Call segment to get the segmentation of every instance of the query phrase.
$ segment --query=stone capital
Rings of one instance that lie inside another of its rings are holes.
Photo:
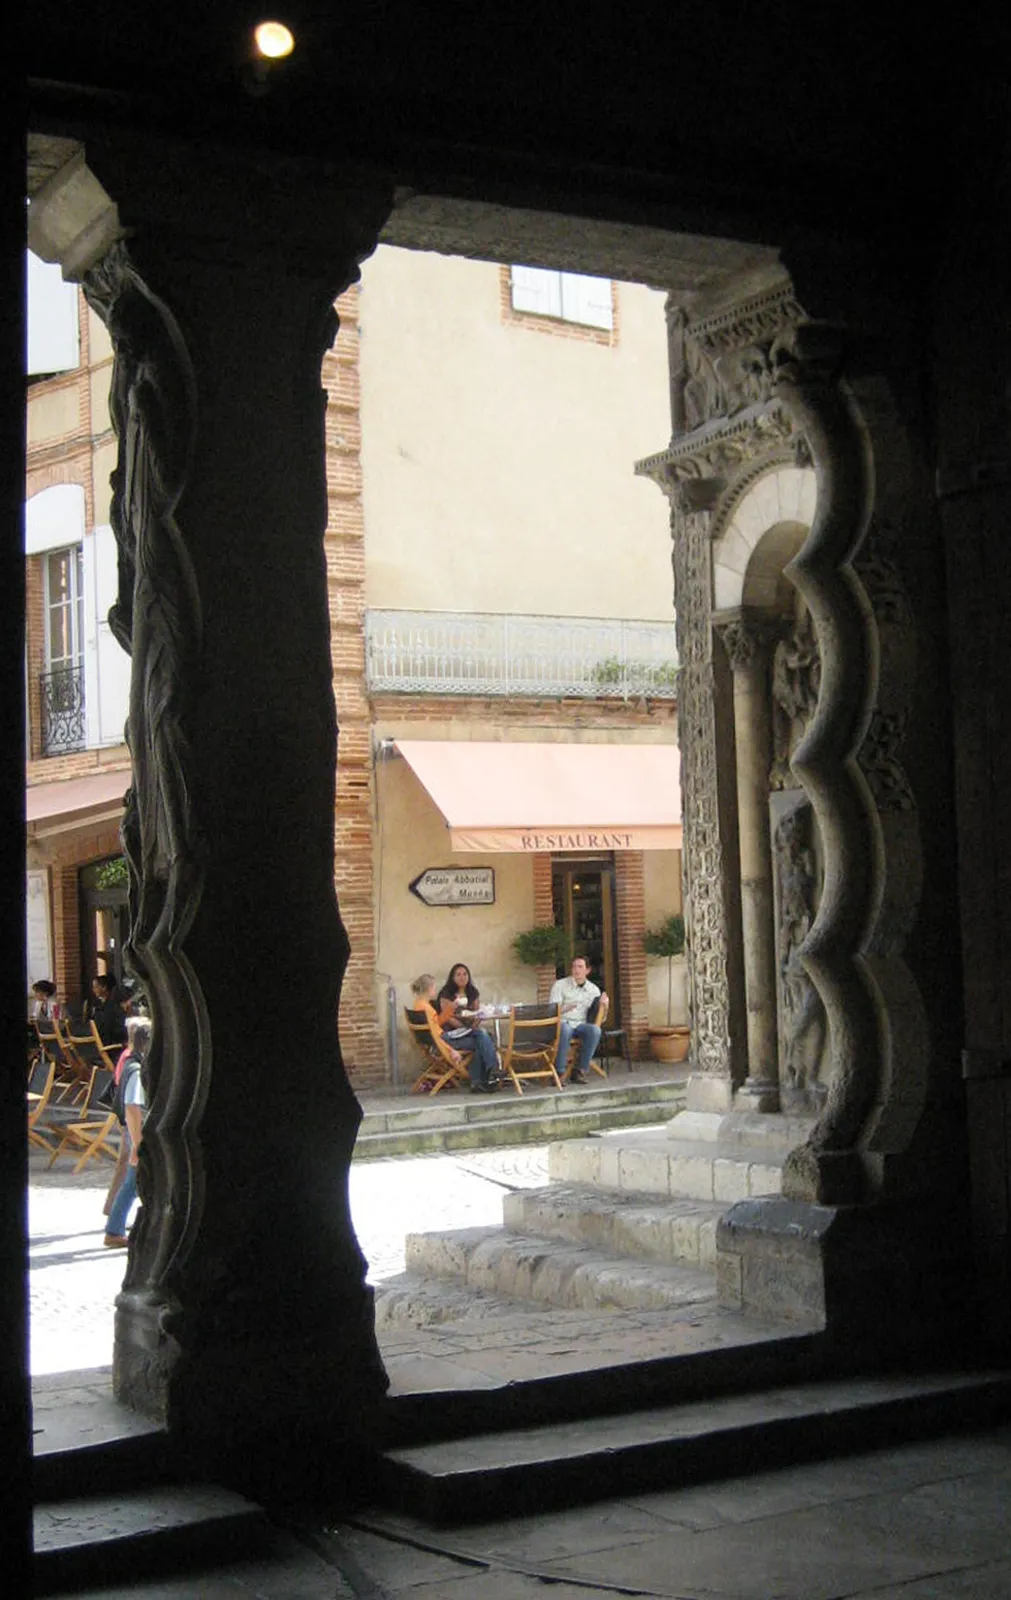
[[[735,675],[752,665],[761,662],[778,637],[778,623],[763,613],[744,607],[713,613],[713,627],[721,639]]]

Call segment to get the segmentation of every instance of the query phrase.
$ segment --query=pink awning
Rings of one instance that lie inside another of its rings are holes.
[[[447,821],[453,851],[545,853],[680,849],[682,840],[678,749],[669,745],[396,740],[396,745]]]
[[[96,772],[84,777],[32,785],[26,789],[26,819],[29,833],[36,837],[56,833],[97,821],[118,820],[122,814],[124,796],[132,781],[131,769]]]

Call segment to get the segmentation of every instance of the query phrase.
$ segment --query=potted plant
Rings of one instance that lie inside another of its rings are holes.
[[[672,1016],[673,959],[683,954],[685,947],[685,924],[681,913],[669,915],[658,927],[645,931],[643,946],[647,955],[666,959],[668,964],[667,1022],[665,1026],[650,1027],[648,1031],[654,1056],[658,1061],[671,1062],[684,1060],[688,1053],[691,1032],[687,1026],[673,1024]]]
[[[516,935],[512,942],[512,948],[521,962],[534,967],[547,966],[568,968],[570,960],[570,941],[566,930],[553,924],[535,926]]]

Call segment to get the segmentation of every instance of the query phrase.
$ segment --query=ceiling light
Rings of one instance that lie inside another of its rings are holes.
[[[267,20],[259,24],[254,31],[254,40],[257,51],[261,56],[271,59],[281,59],[291,54],[295,45],[294,35],[286,25],[276,20]]]

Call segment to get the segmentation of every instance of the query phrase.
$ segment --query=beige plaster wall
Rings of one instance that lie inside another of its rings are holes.
[[[87,322],[90,360],[92,365],[112,358],[113,353],[111,341],[107,328],[94,311],[88,306],[87,313]]]
[[[111,438],[93,450],[93,466],[95,521],[95,526],[104,526],[110,522],[112,492],[110,478],[117,464],[118,446],[115,438]]]
[[[517,1002],[536,998],[534,972],[516,961],[509,947],[514,934],[531,923],[533,862],[522,855],[456,854],[449,849],[447,828],[437,808],[403,759],[380,759],[377,765],[376,895],[377,1005],[382,1016],[387,981],[395,983],[402,1082],[412,1075],[414,1048],[403,1021],[403,1008],[411,1003],[410,981],[426,970],[434,974],[441,985],[454,962],[466,962],[484,999]],[[409,890],[409,883],[426,869],[451,865],[494,868],[496,900],[492,906],[428,907]]]
[[[112,426],[109,408],[109,402],[112,368],[111,363],[105,363],[97,367],[93,367],[90,373],[92,436],[96,437],[109,431]]]
[[[644,858],[644,889],[646,928],[650,929],[662,923],[669,915],[682,909],[681,851],[667,852],[647,852]],[[649,958],[647,964],[649,1022],[651,1026],[665,1024],[667,1020],[668,972],[666,959]],[[686,964],[683,956],[674,960],[672,978],[672,1021],[685,1024],[689,1019]]]
[[[618,336],[613,347],[502,321],[498,265],[381,247],[363,266],[360,306],[362,449],[366,535],[366,602],[370,607],[670,619],[673,613],[669,533],[665,504],[653,485],[632,475],[634,460],[661,447],[670,430],[663,294],[640,286],[618,284]]]
[[[27,443],[29,447],[75,432],[79,425],[79,397],[76,385],[71,384],[45,389],[35,388],[29,391],[26,422]]]

